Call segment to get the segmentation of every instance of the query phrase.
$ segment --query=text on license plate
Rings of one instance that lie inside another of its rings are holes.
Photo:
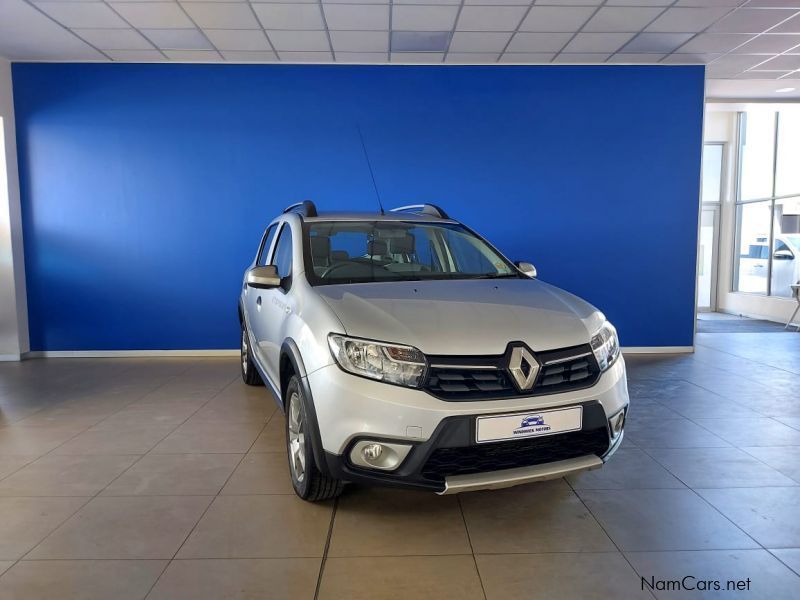
[[[557,409],[481,417],[477,417],[476,434],[476,439],[479,443],[550,435],[578,430],[582,429],[582,406]]]

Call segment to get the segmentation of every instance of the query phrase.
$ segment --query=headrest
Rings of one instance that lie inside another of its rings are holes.
[[[375,240],[368,242],[367,247],[367,254],[371,256],[383,256],[387,254],[387,246],[386,242],[382,241]]]
[[[348,252],[343,250],[332,250],[330,254],[331,260],[336,261],[346,261],[350,259],[350,256]]]
[[[310,238],[311,246],[311,256],[317,258],[328,258],[330,251],[330,237],[324,236],[314,236]]]
[[[404,235],[406,236],[391,239],[391,250],[392,254],[413,254],[415,250],[415,237],[410,234]]]

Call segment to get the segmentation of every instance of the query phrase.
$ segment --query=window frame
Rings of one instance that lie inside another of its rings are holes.
[[[285,230],[288,230],[291,237],[289,241],[290,245],[290,260],[289,271],[287,275],[281,278],[281,285],[286,291],[290,287],[290,283],[294,269],[294,237],[292,234],[290,223],[284,221],[281,226],[272,244],[272,248],[268,265],[277,267],[275,261],[277,250]]]
[[[275,236],[270,240],[269,236],[270,234],[270,230],[277,230],[280,223],[276,222],[269,225],[262,236],[262,239],[255,260],[255,266],[265,266],[269,265],[269,252],[276,238]],[[262,265],[261,263],[262,256],[264,258],[264,262]],[[267,244],[268,240],[270,244]]]

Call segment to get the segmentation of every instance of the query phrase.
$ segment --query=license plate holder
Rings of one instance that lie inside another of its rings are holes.
[[[538,411],[532,411],[477,417],[475,432],[477,444],[547,436],[581,430],[583,406],[569,406],[561,408]]]

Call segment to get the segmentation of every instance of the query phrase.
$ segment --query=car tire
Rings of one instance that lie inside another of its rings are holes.
[[[253,386],[262,386],[263,382],[254,364],[251,353],[248,333],[245,325],[243,322],[241,328],[240,351],[240,367],[242,378],[245,384]]]
[[[334,498],[340,495],[345,485],[342,481],[325,475],[318,469],[314,457],[312,426],[308,417],[307,400],[296,375],[291,377],[285,392],[284,405],[286,412],[286,443],[290,474],[294,491],[302,499],[313,502]]]

